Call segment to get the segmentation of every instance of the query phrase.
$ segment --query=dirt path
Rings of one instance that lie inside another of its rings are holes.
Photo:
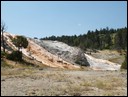
[[[125,71],[94,71],[90,70],[86,71],[70,70],[57,69],[53,68],[45,68],[42,70],[30,68],[28,69],[17,69],[13,68],[15,69],[10,69],[2,70],[1,83],[1,95],[4,96],[23,96],[27,95],[32,96],[36,95],[39,96],[52,96],[50,95],[58,96],[62,95],[81,96],[88,96],[86,95],[92,96],[90,95],[96,96],[94,95],[101,96],[106,95],[106,96],[110,95],[114,96],[118,95],[122,96],[126,96],[127,94],[127,72]]]

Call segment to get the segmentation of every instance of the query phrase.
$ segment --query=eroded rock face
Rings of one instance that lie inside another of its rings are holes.
[[[90,66],[90,65],[86,57],[85,56],[83,51],[81,50],[80,49],[77,55],[76,54],[76,59],[75,61],[74,59],[75,63],[79,64],[83,66]]]
[[[56,41],[44,40],[35,40],[35,42],[47,50],[51,53],[55,55],[56,55],[64,60],[76,65],[90,66],[89,65],[89,63],[88,63],[83,51],[79,48],[75,47],[72,47],[64,43]]]
[[[80,68],[80,66],[78,65],[89,66],[94,70],[120,70],[120,66],[122,65],[115,63],[113,63],[107,60],[99,59],[93,57],[84,53],[81,49],[76,47],[72,47],[62,42],[46,40],[40,40],[27,38],[29,42],[29,45],[31,49],[31,51],[30,53],[27,47],[27,49],[22,49],[22,53],[28,57],[31,58],[31,57],[36,60],[37,61],[42,63],[48,66],[52,67],[69,68],[71,69],[76,68]],[[4,33],[5,42],[6,48],[6,52],[7,50],[9,54],[12,50],[17,50],[16,46],[13,44],[11,40],[16,36],[9,33]],[[2,47],[2,42],[1,44],[1,49]],[[31,52],[31,56],[30,55]]]

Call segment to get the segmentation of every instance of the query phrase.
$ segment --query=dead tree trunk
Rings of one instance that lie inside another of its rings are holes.
[[[3,50],[5,53],[5,46],[4,35],[3,35],[6,30],[6,27],[4,22],[2,22],[1,24],[1,28],[2,38],[2,42]]]

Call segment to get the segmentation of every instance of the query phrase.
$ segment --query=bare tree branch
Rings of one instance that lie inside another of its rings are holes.
[[[2,39],[3,50],[5,53],[5,46],[4,35],[3,35],[7,28],[4,22],[2,20],[1,25],[1,27]]]

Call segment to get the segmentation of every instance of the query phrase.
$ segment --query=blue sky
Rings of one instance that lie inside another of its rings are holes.
[[[68,35],[78,35],[82,34],[87,33],[88,30],[92,30],[109,27],[110,28],[118,28],[127,27],[127,2],[125,1],[2,1],[1,4],[1,17],[8,27],[7,32],[9,32],[14,34],[23,35],[30,37],[38,37],[38,38],[55,35],[55,36]]]

